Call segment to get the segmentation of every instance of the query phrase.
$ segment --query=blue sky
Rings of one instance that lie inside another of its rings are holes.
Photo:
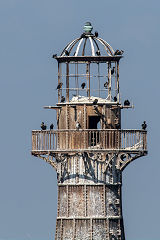
[[[122,99],[129,99],[134,102],[135,110],[122,110],[122,128],[140,128],[142,122],[146,119],[148,126],[148,156],[139,159],[130,164],[123,173],[123,210],[126,238],[128,240],[159,240],[159,223],[160,208],[159,171],[160,167],[159,154],[159,141],[160,137],[159,124],[160,115],[159,104],[159,93],[160,83],[159,79],[160,33],[159,23],[160,19],[159,11],[160,7],[159,1],[140,0],[130,1],[105,0],[97,1],[82,1],[20,0],[0,0],[0,86],[1,128],[0,141],[1,145],[0,188],[0,240],[44,240],[54,239],[57,204],[57,196],[56,175],[53,169],[41,160],[31,156],[31,129],[40,129],[40,122],[45,121],[48,125],[56,120],[55,112],[51,110],[44,110],[42,106],[55,104],[57,100],[55,89],[57,82],[57,62],[51,58],[53,53],[59,54],[66,44],[81,34],[85,22],[90,21],[101,37],[107,41],[115,49],[123,49],[125,52],[120,64],[120,86]]]

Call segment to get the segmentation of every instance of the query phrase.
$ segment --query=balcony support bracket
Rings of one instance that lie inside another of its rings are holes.
[[[117,169],[121,170],[122,172],[125,169],[128,164],[136,159],[146,155],[147,153],[143,151],[139,151],[138,153],[121,153],[117,154],[117,163],[116,165]]]
[[[53,161],[53,156],[51,156],[48,154],[47,156],[37,155],[34,156],[38,157],[48,163],[57,171],[57,163]]]

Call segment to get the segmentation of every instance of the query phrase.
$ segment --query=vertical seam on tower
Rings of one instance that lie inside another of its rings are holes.
[[[106,216],[106,186],[104,184],[103,188],[104,200],[104,216]]]
[[[76,221],[74,217],[73,222],[73,240],[76,238]]]
[[[67,192],[67,217],[69,217],[69,188],[68,190],[69,186],[68,185],[66,186],[67,190],[66,188]]]
[[[91,240],[93,239],[93,219],[91,217],[90,222],[90,226],[91,234],[90,237],[91,235]]]
[[[87,188],[85,183],[84,188],[84,193],[85,207],[85,218],[87,215]]]
[[[60,234],[61,240],[63,240],[63,220],[61,218],[60,222],[61,220],[60,230]]]

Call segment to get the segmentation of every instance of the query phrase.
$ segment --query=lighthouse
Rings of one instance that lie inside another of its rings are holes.
[[[128,164],[134,160],[147,154],[147,132],[145,128],[141,129],[121,129],[121,110],[132,108],[132,106],[127,98],[122,104],[121,100],[119,74],[119,66],[120,60],[123,56],[123,50],[114,50],[111,45],[101,38],[97,32],[93,32],[93,27],[89,21],[84,26],[82,34],[72,41],[68,43],[59,56],[53,55],[58,64],[58,79],[57,86],[58,102],[53,106],[45,106],[46,109],[56,110],[57,126],[55,129],[45,130],[45,128],[32,131],[32,155],[41,158],[52,166],[57,173],[58,195],[58,201],[55,240],[100,240],[104,239],[111,240],[125,240],[124,225],[122,211],[122,173]]]

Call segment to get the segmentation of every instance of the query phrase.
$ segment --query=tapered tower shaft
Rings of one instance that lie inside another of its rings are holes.
[[[121,172],[117,170],[115,166],[117,157],[113,154],[100,154],[92,153],[90,154],[85,153],[81,154],[77,154],[74,156],[66,156],[65,160],[59,162],[57,167],[58,179],[58,209],[56,233],[56,239],[88,239],[86,240],[95,239],[116,239],[124,239],[123,222],[121,206]],[[107,167],[107,162],[110,161],[110,167]]]

